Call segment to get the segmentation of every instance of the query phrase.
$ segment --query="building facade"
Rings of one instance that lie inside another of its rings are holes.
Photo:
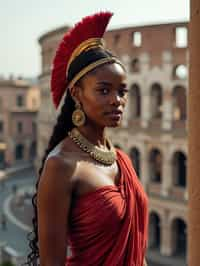
[[[187,257],[187,202],[188,198],[187,187],[187,105],[188,83],[188,24],[184,22],[122,28],[108,31],[105,35],[106,47],[119,57],[126,67],[128,76],[129,97],[121,128],[107,130],[108,134],[115,145],[123,149],[130,157],[143,186],[149,197],[149,244],[147,257],[156,265],[186,265]],[[69,27],[64,27],[47,33],[40,38],[39,42],[41,46],[42,62],[42,72],[40,76],[41,102],[42,102],[39,114],[39,129],[38,158],[42,158],[48,140],[56,118],[56,113],[50,100],[50,68],[57,44]]]
[[[40,95],[38,87],[32,85],[28,82],[21,79],[17,79],[11,78],[9,79],[1,79],[0,82],[0,168],[4,169],[7,167],[18,165],[22,163],[30,162],[34,159],[36,155],[37,137],[37,113],[39,108],[40,102]]]

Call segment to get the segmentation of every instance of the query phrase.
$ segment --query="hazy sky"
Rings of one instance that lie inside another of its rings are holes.
[[[40,71],[40,48],[38,42],[39,37],[46,32],[64,25],[72,25],[86,15],[92,14],[101,10],[109,10],[115,12],[110,24],[110,28],[121,26],[146,24],[153,23],[189,20],[189,0],[113,0],[55,0],[5,0],[0,0],[0,75],[9,76],[12,72],[15,76],[20,75],[28,77],[39,75]]]

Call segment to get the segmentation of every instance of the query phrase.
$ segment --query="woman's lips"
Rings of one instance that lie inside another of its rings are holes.
[[[119,120],[122,116],[122,111],[120,111],[116,110],[118,111],[107,112],[106,115],[115,120]]]

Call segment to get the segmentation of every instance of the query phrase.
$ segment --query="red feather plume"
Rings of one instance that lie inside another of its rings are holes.
[[[100,12],[93,15],[85,17],[70,30],[66,33],[61,42],[56,52],[55,59],[54,57],[51,78],[51,91],[54,104],[56,108],[57,108],[64,93],[67,88],[67,73],[66,73],[68,62],[72,53],[76,47],[84,41],[90,38],[102,38],[106,28],[113,13],[109,12]]]

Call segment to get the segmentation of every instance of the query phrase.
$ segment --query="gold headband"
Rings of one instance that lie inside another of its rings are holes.
[[[78,73],[75,76],[70,82],[68,86],[69,89],[71,89],[77,81],[87,73],[95,68],[96,68],[96,67],[109,62],[117,63],[126,71],[124,66],[117,58],[112,56],[112,57],[103,58],[96,61],[90,64],[84,68]]]
[[[88,39],[80,44],[72,53],[68,62],[67,69],[67,76],[68,74],[69,67],[73,60],[78,56],[84,51],[87,51],[91,49],[100,47],[104,47],[104,42],[102,38],[92,38]]]

